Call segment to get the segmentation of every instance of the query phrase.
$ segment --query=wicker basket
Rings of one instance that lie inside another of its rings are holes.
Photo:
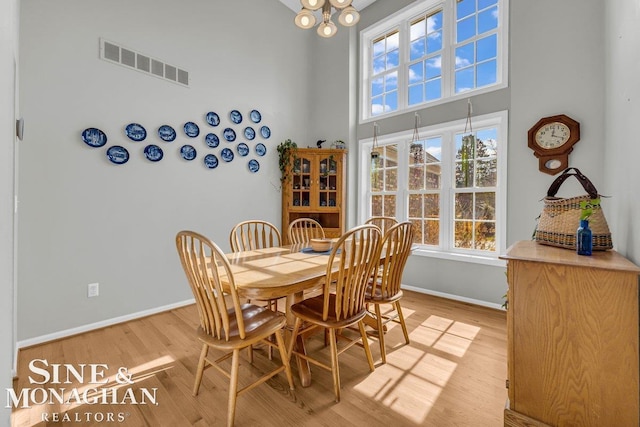
[[[576,250],[576,231],[580,222],[582,210],[580,202],[589,202],[592,206],[593,211],[589,219],[589,226],[592,230],[593,242],[593,250],[607,250],[613,247],[610,230],[599,203],[599,195],[591,181],[576,168],[568,168],[551,185],[544,200],[544,205],[534,236],[535,241],[542,244]],[[555,196],[560,186],[569,176],[575,176],[579,181],[588,194],[582,196],[570,198],[559,198]]]

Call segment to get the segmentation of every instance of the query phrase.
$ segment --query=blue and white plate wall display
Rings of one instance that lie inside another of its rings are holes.
[[[208,147],[214,148],[218,147],[219,143],[219,138],[213,133],[208,133],[205,138],[205,141]]]
[[[125,134],[132,140],[137,142],[145,139],[147,135],[146,129],[142,125],[135,123],[130,123],[125,128]]]
[[[249,152],[249,148],[247,144],[245,143],[239,143],[237,146],[237,151],[240,156],[247,156]]]
[[[234,156],[233,152],[232,150],[228,148],[224,148],[220,153],[222,160],[226,162],[230,162],[233,160]]]
[[[213,112],[208,112],[205,117],[207,123],[211,126],[218,126],[220,123],[220,119],[217,113]]]
[[[230,119],[233,123],[238,124],[242,122],[242,114],[237,110],[232,110],[230,113]]]
[[[218,165],[218,158],[213,154],[209,154],[204,157],[204,164],[207,168],[212,169],[216,168]]]
[[[183,145],[180,150],[181,157],[186,160],[190,161],[196,158],[197,154],[196,150],[193,146],[189,145]]]
[[[184,131],[186,135],[193,138],[198,136],[200,132],[199,128],[196,123],[190,122],[188,122],[184,124]]]
[[[146,158],[150,161],[155,162],[160,161],[163,157],[163,150],[159,147],[156,145],[152,144],[145,146],[144,153]]]
[[[233,142],[236,138],[236,134],[234,130],[230,128],[226,128],[223,132],[223,136],[227,142]]]
[[[250,112],[250,117],[251,121],[255,123],[259,123],[261,120],[261,114],[257,109],[256,111],[255,109]]]
[[[171,142],[175,140],[177,135],[176,136],[176,132],[173,127],[172,127],[168,125],[163,125],[158,128],[158,134],[160,138],[161,139],[166,142]]]
[[[265,145],[261,143],[258,143],[255,147],[255,151],[258,156],[263,156],[265,155],[267,150]]]
[[[260,166],[258,161],[254,159],[251,159],[248,163],[248,167],[251,172],[254,173],[258,172]]]
[[[107,137],[105,133],[101,130],[96,128],[86,128],[82,133],[82,140],[88,145],[92,147],[101,147],[105,145],[107,141]]]
[[[244,136],[249,140],[253,140],[255,137],[255,130],[251,127],[246,127],[244,130]]]
[[[260,132],[262,136],[264,139],[268,139],[271,135],[271,131],[269,127],[267,126],[263,126],[260,128]]]
[[[107,157],[112,163],[117,164],[122,164],[126,163],[129,159],[129,152],[122,146],[115,145],[108,148],[106,152]]]

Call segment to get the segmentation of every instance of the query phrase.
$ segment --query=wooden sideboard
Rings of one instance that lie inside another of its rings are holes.
[[[636,427],[640,425],[639,412],[639,352],[638,267],[615,251],[594,252],[593,256],[579,256],[574,251],[541,245],[531,241],[520,241],[510,247],[503,259],[507,259],[508,293],[507,326],[508,340],[508,400],[504,415],[504,426],[577,426],[584,427],[625,426]]]

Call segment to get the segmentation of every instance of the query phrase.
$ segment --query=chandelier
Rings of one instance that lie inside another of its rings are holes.
[[[344,26],[353,26],[359,21],[360,16],[357,10],[351,4],[353,0],[300,0],[303,9],[295,16],[295,24],[302,29],[311,29],[316,23],[316,17],[312,12],[322,8],[322,23],[319,24],[317,30],[318,35],[327,38],[331,37],[337,33],[337,26],[331,21],[332,7],[341,11],[338,20]]]

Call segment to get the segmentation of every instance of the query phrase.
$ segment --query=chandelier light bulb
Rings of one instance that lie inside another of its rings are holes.
[[[299,28],[306,29],[312,28],[316,22],[316,18],[310,10],[304,8],[295,16],[295,23]]]
[[[341,24],[345,26],[352,26],[356,24],[359,20],[360,16],[356,9],[352,6],[348,6],[340,14],[338,19]]]
[[[333,22],[329,20],[322,23],[318,26],[317,32],[320,36],[325,38],[329,38],[336,34],[337,30],[336,26]]]
[[[320,8],[324,5],[325,1],[326,0],[301,0],[301,3],[304,8],[311,10],[316,10]]]
[[[330,0],[330,2],[335,8],[340,9],[341,9],[350,5],[351,5],[352,1],[353,0]]]

